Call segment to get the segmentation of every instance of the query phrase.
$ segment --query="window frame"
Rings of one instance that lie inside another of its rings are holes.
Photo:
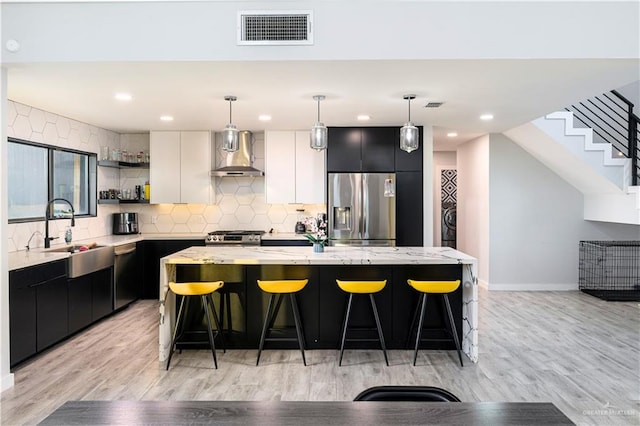
[[[88,173],[87,186],[88,213],[84,214],[74,214],[75,218],[97,217],[97,153],[89,152],[31,141],[12,137],[8,137],[6,142],[42,148],[47,150],[47,169],[46,173],[47,177],[47,200],[54,199],[54,153],[58,151],[87,156],[89,169]],[[8,224],[19,223],[37,222],[45,220],[45,213],[44,210],[42,216],[18,218],[8,218]],[[49,220],[66,219],[62,218],[50,217]]]

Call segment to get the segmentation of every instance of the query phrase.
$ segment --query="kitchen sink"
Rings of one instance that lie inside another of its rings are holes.
[[[85,251],[80,251],[80,245],[72,245],[45,250],[48,252],[69,252],[67,271],[69,278],[75,278],[110,267],[114,265],[114,250],[112,246],[97,246]]]

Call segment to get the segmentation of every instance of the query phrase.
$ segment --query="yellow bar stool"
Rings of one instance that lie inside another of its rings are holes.
[[[267,310],[265,317],[259,345],[259,349],[257,357],[256,366],[258,365],[265,341],[287,341],[296,340],[296,338],[288,337],[267,337],[268,332],[276,330],[274,324],[281,306],[284,296],[289,294],[290,303],[293,313],[294,318],[298,344],[302,355],[303,363],[306,367],[306,362],[304,350],[305,344],[301,320],[296,298],[296,293],[302,290],[308,282],[308,278],[299,280],[257,280],[258,285],[262,291],[270,294]],[[278,298],[276,304],[273,303],[277,294]]]
[[[386,346],[377,308],[374,298],[374,294],[383,290],[386,285],[386,280],[378,281],[352,281],[336,280],[340,289],[349,294],[348,302],[342,329],[341,346],[339,360],[340,367],[343,357],[344,347],[345,341],[376,341],[376,339],[356,338],[347,339],[346,337],[351,311],[353,296],[355,294],[369,295],[369,297],[375,320],[378,337],[384,356],[387,367],[389,365],[386,350]]]
[[[214,282],[187,282],[183,283],[169,282],[169,288],[174,294],[183,296],[180,305],[179,310],[174,329],[169,355],[166,366],[166,370],[168,370],[175,348],[177,340],[184,332],[184,324],[186,320],[188,309],[185,303],[189,297],[200,296],[207,324],[207,332],[215,367],[217,370],[217,361],[214,337],[209,314],[210,309],[217,328],[215,335],[220,334],[221,330],[212,295],[216,291],[223,287],[224,281],[216,281]],[[224,350],[224,340],[223,343],[223,352]],[[180,334],[177,333],[180,329]]]
[[[408,279],[407,281],[409,285],[422,294],[415,311],[412,322],[410,327],[408,340],[410,339],[419,313],[419,319],[418,328],[416,332],[416,337],[413,361],[413,366],[415,366],[420,341],[449,341],[453,340],[455,343],[461,366],[463,366],[460,344],[449,300],[448,295],[458,289],[460,285],[460,280],[450,281],[420,281]],[[445,328],[445,331],[450,335],[452,335],[452,339],[422,339],[422,334],[428,294],[437,294],[441,295],[446,309],[451,332]]]

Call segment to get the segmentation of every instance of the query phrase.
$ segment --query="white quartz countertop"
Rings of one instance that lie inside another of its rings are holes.
[[[87,239],[79,240],[73,240],[72,244],[77,245],[84,245],[96,242],[98,245],[114,247],[130,243],[135,243],[139,241],[146,240],[204,240],[206,233],[155,233],[149,234],[109,235]],[[66,252],[49,252],[45,249],[40,247],[8,253],[8,270],[14,270],[67,258],[70,254]],[[63,247],[65,244],[54,244],[51,249]]]
[[[420,264],[468,264],[475,263],[476,259],[462,252],[446,247],[325,247],[324,253],[316,253],[309,247],[228,247],[192,247],[164,257],[163,262],[171,264],[239,264],[243,265],[264,264],[293,265],[365,265],[369,264],[388,265],[397,264],[401,265]]]

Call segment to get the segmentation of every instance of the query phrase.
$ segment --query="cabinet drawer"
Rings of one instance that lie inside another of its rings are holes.
[[[66,276],[67,274],[67,261],[63,259],[63,260],[56,261],[35,266],[28,267],[12,271],[9,272],[9,278],[10,286],[17,288],[23,288],[35,285],[53,279]]]

